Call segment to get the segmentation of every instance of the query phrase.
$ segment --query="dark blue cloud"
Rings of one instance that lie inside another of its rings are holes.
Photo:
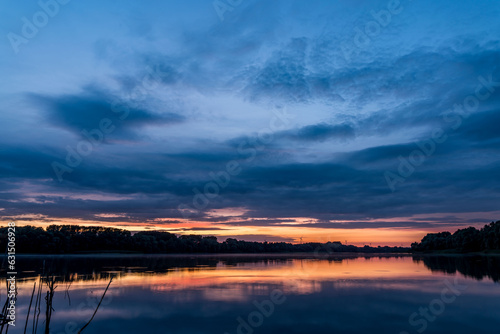
[[[332,124],[328,124],[323,122],[318,124],[305,126],[301,128],[294,130],[290,130],[277,134],[277,136],[291,139],[295,140],[312,141],[319,141],[321,142],[330,139],[336,139],[345,141],[350,139],[354,139],[355,135],[355,129],[349,124],[340,124],[336,125]]]
[[[62,127],[80,136],[84,130],[89,131],[100,128],[102,120],[107,119],[111,121],[111,126],[114,129],[111,136],[124,138],[131,137],[135,137],[133,131],[147,125],[162,125],[179,123],[185,120],[184,116],[171,112],[152,112],[139,106],[136,106],[136,102],[117,97],[95,89],[91,89],[77,95],[50,96],[32,95],[31,100],[38,106],[45,110],[48,122],[56,126]]]

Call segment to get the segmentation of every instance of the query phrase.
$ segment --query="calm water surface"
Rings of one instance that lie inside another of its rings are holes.
[[[296,254],[284,256],[98,256],[18,257],[18,277],[17,326],[9,328],[9,333],[23,333],[25,320],[34,282],[47,273],[55,274],[57,280],[50,325],[51,333],[75,333],[90,319],[111,277],[113,281],[93,321],[82,333],[289,333],[498,333],[500,326],[500,256],[435,256],[423,257],[401,256],[332,256],[320,259],[313,256]],[[42,300],[39,328],[44,326],[45,300]],[[1,303],[6,301],[3,293]]]

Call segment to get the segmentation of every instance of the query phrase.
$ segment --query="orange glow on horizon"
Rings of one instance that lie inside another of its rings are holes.
[[[277,222],[266,224],[267,219],[257,218],[253,219],[253,223],[243,217],[247,211],[245,208],[235,207],[236,208],[215,209],[207,212],[209,217],[214,218],[212,222],[191,220],[179,218],[157,218],[143,222],[125,222],[126,214],[95,214],[96,220],[70,219],[64,219],[52,218],[42,215],[25,214],[10,218],[14,219],[18,226],[29,225],[44,227],[53,224],[60,225],[103,226],[124,229],[134,232],[149,230],[165,231],[179,235],[193,234],[207,236],[216,236],[220,242],[228,238],[251,241],[280,241],[296,243],[339,241],[344,244],[359,246],[370,245],[374,247],[379,246],[402,246],[409,247],[411,243],[420,241],[426,234],[445,231],[453,232],[467,226],[459,224],[460,220],[473,221],[480,218],[482,223],[472,224],[467,224],[480,228],[485,224],[485,220],[500,216],[500,211],[494,212],[481,212],[460,214],[456,224],[446,222],[447,218],[454,217],[452,213],[422,214],[405,217],[395,217],[384,219],[378,219],[364,220],[368,223],[395,223],[399,222],[422,223],[430,222],[429,227],[395,227],[353,228],[347,225],[342,228],[324,228],[314,226],[320,221],[306,217],[297,217],[273,218]],[[340,225],[351,224],[355,227],[356,221],[344,220],[332,222]],[[231,217],[232,224],[224,223]],[[3,227],[7,224],[8,220],[3,220]],[[123,217],[124,221],[118,221]]]
[[[246,226],[226,225],[215,222],[191,221],[180,219],[160,218],[147,222],[109,222],[97,220],[93,221],[77,219],[52,219],[42,216],[21,215],[15,220],[18,226],[29,225],[40,227],[45,227],[52,224],[61,225],[101,226],[125,229],[133,232],[149,230],[158,230],[165,231],[179,235],[194,234],[208,236],[216,236],[220,242],[230,237],[235,237],[240,240],[259,241],[282,241],[296,243],[318,242],[339,241],[344,244],[360,246],[369,245],[374,246],[409,246],[413,242],[419,241],[428,233],[448,230],[452,232],[464,226],[451,226],[447,225],[442,228],[431,228],[427,229],[405,228],[330,228],[304,227],[304,224],[312,224],[310,218],[293,218],[297,222],[278,225],[262,226]],[[97,215],[102,218],[119,218],[119,215]],[[221,216],[235,212],[220,211],[216,213]],[[2,224],[6,225],[7,221]],[[302,226],[294,226],[298,224]]]

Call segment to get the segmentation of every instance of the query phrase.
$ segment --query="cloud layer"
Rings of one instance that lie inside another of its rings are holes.
[[[497,219],[499,193],[500,49],[500,24],[491,18],[500,13],[500,5],[495,1],[450,3],[449,10],[432,2],[401,2],[402,10],[361,48],[356,46],[357,32],[375,19],[372,13],[388,7],[385,1],[352,3],[319,1],[306,5],[297,1],[250,1],[225,14],[222,22],[209,3],[200,2],[192,8],[174,4],[120,5],[121,16],[110,16],[117,7],[91,1],[88,5],[97,10],[92,18],[72,20],[83,11],[80,4],[65,8],[41,35],[23,47],[19,55],[4,55],[4,99],[0,102],[2,138],[0,154],[0,215],[5,219],[44,222],[78,221],[162,226],[193,223],[197,226],[181,226],[182,232],[214,232],[229,229],[228,233],[258,238],[248,228],[269,228],[296,229],[432,229]],[[6,29],[18,29],[16,20],[7,20]],[[29,8],[19,5],[12,13],[29,13]],[[102,123],[113,129],[105,134]],[[160,9],[168,15],[158,17]]]

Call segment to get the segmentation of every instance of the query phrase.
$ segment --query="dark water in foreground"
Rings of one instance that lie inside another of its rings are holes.
[[[296,255],[282,256],[123,256],[18,257],[18,279],[17,326],[9,328],[9,333],[23,333],[26,314],[34,283],[42,273],[51,272],[57,276],[57,280],[50,325],[51,333],[76,333],[91,317],[111,276],[115,277],[94,319],[83,333],[246,333],[384,333],[498,333],[500,326],[500,256],[438,256],[420,257],[404,256],[360,257],[345,255],[318,259],[311,255]],[[43,325],[45,311],[43,299],[39,327]],[[5,302],[5,293],[2,293],[1,305]],[[5,287],[4,274],[1,283]]]

